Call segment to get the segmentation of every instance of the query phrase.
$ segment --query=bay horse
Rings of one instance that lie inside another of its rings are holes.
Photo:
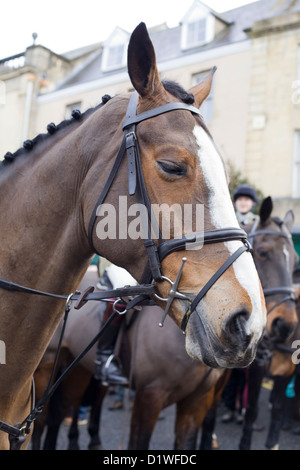
[[[161,410],[176,403],[176,419],[174,433],[174,449],[179,450],[189,450],[196,449],[197,438],[202,426],[201,449],[210,448],[214,423],[209,412],[213,411],[217,404],[227,380],[227,369],[213,369],[201,362],[191,359],[186,352],[184,345],[184,336],[173,321],[167,317],[164,330],[158,327],[163,312],[158,306],[146,306],[137,312],[129,311],[126,317],[127,331],[128,338],[120,349],[120,358],[131,382],[131,387],[135,392],[132,409],[128,450],[143,450],[148,449],[151,437]],[[37,419],[32,439],[33,449],[38,449],[45,423],[47,423],[47,430],[43,446],[44,450],[55,450],[59,429],[70,408],[73,409],[73,419],[68,433],[69,443],[69,450],[79,449],[79,430],[77,424],[79,407],[88,394],[91,406],[88,427],[90,437],[89,450],[103,449],[100,433],[102,403],[108,389],[94,379],[97,344],[93,346],[80,363],[61,384],[57,392],[50,400],[47,414]],[[88,303],[79,311],[71,309],[64,337],[64,346],[68,352],[70,361],[79,354],[93,338],[101,323],[101,309],[96,305]],[[43,364],[39,365],[39,374],[44,368]],[[86,274],[92,282],[91,272]],[[111,304],[103,308],[111,310]],[[127,340],[130,354],[126,348]],[[82,283],[87,283],[84,276]],[[97,283],[96,275],[93,283]]]
[[[267,449],[277,449],[279,445],[279,437],[283,416],[286,387],[294,371],[295,367],[291,359],[291,353],[286,352],[293,337],[292,334],[298,321],[295,301],[297,294],[294,284],[293,275],[299,259],[294,247],[291,234],[294,218],[292,211],[288,211],[283,220],[272,216],[273,205],[272,200],[269,196],[262,202],[259,220],[246,227],[254,252],[254,259],[266,298],[267,312],[267,327],[266,334],[258,348],[256,358],[249,367],[248,386],[248,400],[241,439],[239,446],[241,450],[250,450],[254,422],[257,417],[259,410],[258,406],[262,380],[267,369],[274,382],[272,394],[274,398],[272,407],[268,435],[265,444]]]
[[[0,449],[23,449],[27,447],[32,429],[29,414],[32,407],[32,377],[63,314],[66,303],[79,298],[75,292],[95,252],[124,268],[141,284],[139,292],[145,292],[161,306],[185,332],[185,346],[189,355],[204,362],[210,367],[236,367],[248,365],[253,359],[266,322],[265,302],[258,277],[244,232],[239,228],[230,198],[222,160],[200,115],[199,108],[210,92],[214,68],[205,81],[186,92],[181,87],[169,82],[162,83],[158,72],[154,48],[145,25],[141,23],[132,33],[128,48],[128,73],[135,92],[117,96],[83,114],[75,113],[72,119],[57,126],[53,122],[48,127],[48,133],[24,142],[24,148],[5,155],[0,174],[1,200],[0,222],[4,232],[0,246],[1,304],[0,326],[1,340],[6,344],[7,362],[0,369]],[[183,210],[187,205],[194,215],[199,206],[205,208],[202,231],[196,225],[196,217],[191,217],[188,229],[169,216],[170,230],[164,230],[161,218],[152,217],[155,208],[164,204],[169,209],[176,203]],[[133,217],[141,213],[128,224],[128,234],[119,234],[115,217],[109,217],[114,209],[116,217],[122,209],[123,197],[129,204],[128,213]],[[145,229],[145,222],[148,218],[152,221]],[[105,210],[112,209],[106,218]],[[123,160],[126,153],[128,164]]]

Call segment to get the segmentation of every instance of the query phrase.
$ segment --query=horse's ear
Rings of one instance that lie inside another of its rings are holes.
[[[132,34],[129,42],[128,51],[128,71],[130,79],[134,87],[141,97],[149,97],[163,88],[159,75],[156,62],[156,57],[153,45],[149,36],[145,23],[141,22],[135,29]]]
[[[200,107],[207,97],[208,97],[211,90],[213,77],[215,72],[217,68],[218,67],[214,66],[209,73],[204,79],[204,80],[199,83],[190,89],[188,92],[193,94],[195,98],[195,106]]]
[[[283,221],[285,225],[289,231],[290,232],[291,232],[294,222],[294,212],[291,210],[289,210],[286,214]]]
[[[273,205],[272,198],[269,196],[263,200],[263,201],[261,205],[260,212],[259,211],[260,220],[261,224],[264,224],[269,218],[271,214],[273,209]]]

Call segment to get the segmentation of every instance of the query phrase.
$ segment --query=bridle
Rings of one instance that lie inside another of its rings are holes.
[[[95,206],[89,223],[88,236],[90,245],[93,251],[96,252],[93,242],[93,231],[98,209],[104,201],[107,195],[125,155],[127,152],[128,170],[128,192],[130,196],[136,194],[137,201],[146,207],[149,221],[147,228],[148,237],[144,242],[148,257],[148,264],[142,278],[142,282],[146,280],[158,282],[167,281],[171,286],[168,297],[164,298],[154,294],[157,299],[166,302],[166,306],[160,326],[162,326],[171,304],[175,298],[188,301],[189,306],[182,320],[181,329],[185,331],[189,318],[203,297],[219,278],[234,262],[244,251],[251,251],[246,232],[239,228],[231,228],[209,230],[199,233],[195,233],[191,236],[184,236],[166,241],[163,241],[153,214],[144,179],[136,131],[137,124],[165,113],[177,110],[185,110],[197,115],[201,115],[199,108],[180,102],[172,102],[144,112],[137,115],[138,93],[134,92],[130,98],[123,126],[123,139],[113,166],[106,183]],[[182,258],[182,263],[174,282],[163,275],[161,268],[161,261],[170,254],[176,251],[186,250],[188,244],[199,242],[204,245],[214,243],[226,242],[236,240],[243,242],[243,246],[237,249],[209,280],[193,300],[188,295],[181,293],[177,289],[186,258]],[[155,228],[158,237],[158,244],[151,238],[151,227],[154,220]]]
[[[88,231],[88,238],[92,251],[97,254],[93,242],[93,232],[99,206],[103,203],[112,185],[125,155],[127,154],[128,166],[128,191],[130,196],[136,194],[137,200],[147,208],[148,218],[151,222],[148,226],[148,236],[144,243],[148,257],[148,263],[139,286],[126,286],[122,288],[101,292],[93,292],[93,288],[86,289],[83,293],[77,292],[67,295],[59,295],[36,290],[0,278],[0,288],[15,292],[46,296],[66,300],[64,324],[65,325],[72,300],[77,302],[75,308],[80,308],[89,300],[111,301],[107,299],[115,298],[124,305],[124,310],[114,309],[113,313],[92,341],[85,349],[72,363],[53,385],[51,385],[60,347],[57,350],[56,357],[49,383],[41,399],[37,405],[33,404],[31,412],[23,422],[13,426],[0,420],[0,430],[10,434],[10,449],[19,449],[30,431],[31,424],[42,411],[46,402],[54,392],[63,379],[78,363],[102,335],[107,325],[114,319],[116,315],[123,314],[137,305],[141,305],[154,297],[167,303],[159,326],[163,326],[164,320],[172,303],[175,298],[187,301],[188,307],[181,324],[181,329],[185,332],[190,317],[201,300],[220,277],[245,251],[251,252],[251,246],[248,241],[246,232],[239,228],[233,227],[210,230],[164,241],[157,227],[158,243],[151,238],[151,224],[155,221],[145,184],[136,132],[137,124],[165,113],[178,110],[185,110],[200,116],[200,112],[196,107],[180,102],[169,103],[136,115],[138,95],[135,91],[130,98],[123,127],[123,137],[119,150],[108,178],[91,215]],[[174,282],[163,275],[161,267],[162,260],[175,251],[186,250],[187,244],[204,245],[234,241],[241,241],[242,245],[225,261],[194,298],[177,290],[186,259],[184,257]],[[158,295],[155,288],[155,282],[168,281],[171,287],[167,298],[163,298]],[[127,303],[122,299],[129,296],[133,298]],[[59,343],[61,344],[64,330],[64,326]]]
[[[277,296],[281,295],[283,297],[277,301],[271,308],[267,310],[267,314],[268,314],[280,305],[288,301],[296,302],[295,294],[295,290],[293,287],[285,286],[280,286],[276,287],[262,289],[265,297]],[[290,233],[286,230],[284,231],[282,230],[283,224],[280,220],[280,222],[275,221],[281,230],[279,231],[267,229],[257,229],[259,222],[258,218],[254,223],[248,236],[249,241],[254,249],[254,238],[259,235],[266,235],[277,236],[282,237],[290,241],[292,240]]]

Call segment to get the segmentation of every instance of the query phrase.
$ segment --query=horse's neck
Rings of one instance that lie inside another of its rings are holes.
[[[89,263],[89,254],[86,241],[80,225],[81,220],[79,199],[80,189],[80,166],[75,150],[69,147],[69,155],[63,154],[54,143],[52,149],[42,155],[29,155],[12,164],[10,168],[4,168],[0,188],[2,192],[0,207],[0,226],[2,231],[0,251],[0,277],[36,289],[59,294],[67,294],[74,292]],[[11,393],[33,373],[64,311],[64,301],[6,291],[1,288],[0,293],[1,304],[0,311],[0,339],[5,342],[7,354],[6,366],[1,368],[0,373],[4,380],[11,382]]]
[[[10,168],[3,168],[3,172],[7,172],[7,178],[0,186],[2,193],[0,205],[0,221],[2,232],[0,253],[1,259],[0,273],[14,281],[21,282],[41,283],[40,274],[44,271],[49,277],[51,270],[56,271],[55,266],[67,265],[72,252],[81,254],[84,243],[84,234],[80,232],[80,203],[79,199],[82,168],[77,154],[70,144],[72,138],[67,135],[62,142],[53,142],[53,146],[42,153],[43,149],[43,144],[29,155],[18,157],[19,161],[12,164]],[[22,277],[28,266],[28,277]]]

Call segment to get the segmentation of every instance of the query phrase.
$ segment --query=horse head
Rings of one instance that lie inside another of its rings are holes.
[[[295,305],[295,290],[293,284],[293,273],[298,263],[299,259],[294,247],[292,239],[291,232],[294,220],[294,213],[290,210],[287,212],[283,220],[272,216],[273,205],[271,197],[267,197],[263,201],[260,209],[259,218],[247,231],[250,231],[249,238],[253,245],[254,253],[254,259],[265,295],[268,315],[267,316],[267,330],[273,342],[283,343],[291,333],[297,321],[297,317]]]
[[[224,165],[211,136],[198,110],[209,94],[215,67],[206,79],[186,92],[177,84],[161,81],[157,67],[154,48],[145,26],[142,22],[132,34],[128,49],[128,72],[137,97],[134,140],[137,140],[146,192],[151,208],[147,207],[147,215],[155,213],[160,235],[151,235],[155,240],[154,259],[161,246],[160,234],[167,245],[171,240],[176,246],[175,250],[167,248],[165,255],[158,259],[163,275],[154,282],[157,290],[156,302],[164,308],[165,303],[162,299],[172,299],[169,313],[178,326],[182,326],[184,315],[190,320],[185,324],[186,348],[190,356],[201,360],[213,367],[235,367],[248,365],[254,358],[257,345],[263,333],[266,319],[264,300],[258,276],[250,253],[239,237],[240,230],[230,197]],[[94,249],[112,262],[126,268],[136,280],[146,279],[143,275],[147,272],[148,260],[141,238],[137,236],[137,222],[131,220],[127,235],[112,248],[108,240],[99,240],[98,218],[91,233]],[[103,121],[108,122],[113,112],[117,117],[122,112],[124,121],[124,105],[128,105],[128,97],[117,97],[108,102],[101,112]],[[122,166],[117,178],[118,189],[128,195],[127,166]],[[190,233],[201,233],[204,238],[210,233],[208,243],[183,243],[184,237]],[[127,201],[130,205],[128,212],[135,206],[135,214],[137,210],[137,194],[145,188],[133,189]],[[116,190],[107,193],[107,201],[121,209]],[[120,143],[120,138],[108,130],[116,154]],[[210,286],[199,302],[194,302],[197,295],[209,282]],[[169,296],[176,278],[180,295]],[[128,112],[124,123],[132,121],[132,113]],[[88,205],[86,224],[90,218],[91,204]],[[214,276],[221,266],[222,275]],[[92,174],[104,171],[104,165]],[[237,238],[231,236],[232,231],[239,233]],[[132,170],[139,175],[139,167]],[[133,227],[135,222],[135,234],[129,229]],[[129,143],[127,152],[134,145]],[[133,167],[138,163],[130,161]],[[119,231],[125,226],[119,224]],[[195,306],[189,311],[190,304]],[[169,223],[164,225],[166,217]]]

